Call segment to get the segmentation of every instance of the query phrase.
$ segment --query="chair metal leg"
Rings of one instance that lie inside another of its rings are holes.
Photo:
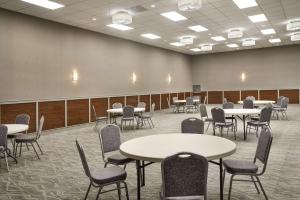
[[[222,187],[224,188],[225,181],[226,171],[224,168],[223,173],[223,183]],[[224,189],[223,188],[223,190],[224,190]]]
[[[117,183],[118,197],[119,200],[121,200],[121,192],[120,183]]]
[[[31,145],[33,148],[39,160],[40,160],[40,158],[32,142]]]
[[[259,178],[257,177],[259,176],[255,176],[257,180],[264,195],[266,200],[268,200],[268,198],[262,185]]]
[[[231,196],[231,194],[233,179],[234,175],[231,175],[230,182],[229,191],[228,196],[228,200],[230,200]]]
[[[88,191],[87,189],[86,194],[84,200],[86,200],[88,196],[92,183],[91,181],[88,188]]]
[[[29,148],[27,143],[25,143],[28,151],[29,151]]]
[[[124,186],[125,186],[126,198],[128,200],[129,200],[129,197],[127,183],[125,182],[123,182]]]
[[[4,154],[6,162],[7,170],[9,171],[8,161],[7,157],[7,153],[8,152],[4,151]]]
[[[104,167],[105,169],[107,167],[108,163],[109,162],[105,162]]]
[[[252,181],[254,184],[258,194],[260,194],[260,192],[254,179],[252,175],[251,177]]]
[[[97,200],[98,200],[100,194],[102,189],[102,187],[100,187],[97,194],[96,199]]]
[[[155,127],[151,117],[150,118],[151,123],[154,129],[154,127]]]
[[[42,155],[43,153],[43,151],[42,151],[40,146],[37,140],[36,143]]]
[[[21,157],[22,145],[24,143],[21,142],[19,154],[19,157]]]

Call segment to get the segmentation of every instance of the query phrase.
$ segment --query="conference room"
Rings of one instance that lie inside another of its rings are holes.
[[[300,79],[300,1],[296,0],[0,0],[0,199],[7,200],[67,200],[96,199],[111,200],[115,199],[148,200],[203,200],[232,199],[247,200],[266,199],[277,200],[288,199],[293,200],[300,199],[300,166],[299,149],[300,111],[299,101]]]

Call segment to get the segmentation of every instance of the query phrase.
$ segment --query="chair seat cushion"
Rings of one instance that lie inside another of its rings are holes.
[[[34,134],[19,134],[21,135],[17,135],[15,139],[15,142],[30,142],[35,140],[36,139],[36,135]]]
[[[95,170],[91,172],[91,176],[93,181],[98,184],[101,185],[119,181],[122,181],[126,179],[127,175],[125,171],[125,170],[118,166],[113,166],[111,167],[103,168],[99,170]]]
[[[264,126],[268,124],[265,122],[254,121],[250,121],[246,123],[248,124],[246,125],[255,126]]]
[[[254,163],[250,161],[240,160],[224,160],[223,163],[224,167],[226,168],[227,172],[232,173],[256,173],[258,170],[258,166],[254,164]]]
[[[218,126],[229,127],[234,125],[235,124],[231,122],[228,122],[224,123],[216,123],[215,126]]]
[[[110,163],[118,165],[123,165],[128,163],[134,161],[133,159],[126,157],[119,153],[115,154],[114,154],[108,157],[107,156],[107,161]]]

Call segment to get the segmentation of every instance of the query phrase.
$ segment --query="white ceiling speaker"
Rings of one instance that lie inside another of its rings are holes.
[[[228,34],[228,38],[231,39],[235,38],[239,38],[243,37],[243,31],[239,29],[233,29],[229,30]]]
[[[300,20],[292,20],[294,21],[290,21],[286,26],[287,31],[292,31],[299,30],[300,28]]]
[[[213,44],[203,44],[199,46],[201,47],[201,51],[212,51]]]
[[[178,9],[181,11],[194,11],[200,9],[202,6],[202,0],[178,0]]]
[[[120,11],[112,15],[112,23],[114,24],[118,24],[127,25],[132,23],[132,17],[130,13],[126,11]]]
[[[243,46],[247,46],[245,47],[250,46],[255,46],[256,43],[255,39],[250,38],[248,39],[243,40],[242,45]]]
[[[291,41],[300,41],[300,32],[295,32],[297,33],[293,33],[291,36]]]
[[[192,36],[182,36],[180,39],[180,43],[184,45],[189,45],[193,44],[194,37]]]

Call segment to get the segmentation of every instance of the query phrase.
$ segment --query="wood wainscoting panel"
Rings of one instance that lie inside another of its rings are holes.
[[[191,92],[185,92],[185,100],[187,97],[191,97],[191,95],[192,97]]]
[[[173,97],[178,97],[178,93],[170,93],[170,101],[172,105],[174,104],[173,99]]]
[[[110,97],[109,100],[110,104],[109,102],[110,106],[111,109],[113,107],[111,106],[115,103],[121,103],[123,107],[125,104],[125,97],[123,96],[119,96],[117,97]]]
[[[130,105],[134,107],[137,107],[138,101],[138,96],[126,96],[126,105]]]
[[[1,124],[4,124],[15,123],[16,116],[19,114],[28,114],[30,117],[29,128],[28,133],[35,132],[36,130],[36,104],[35,102],[29,102],[31,103],[26,103],[6,104],[2,104],[1,107]]]
[[[170,94],[168,93],[163,93],[165,94],[161,94],[161,109],[165,109],[169,108],[168,102],[168,98],[170,101]]]
[[[294,104],[299,104],[299,89],[281,89],[283,90],[279,90],[279,96],[284,96],[289,98],[289,103]]]
[[[276,101],[278,98],[278,90],[260,90],[259,93],[260,100],[272,100]]]
[[[100,117],[107,116],[108,102],[108,98],[94,98],[92,99],[91,100],[91,112],[90,110],[91,117],[91,121],[94,122],[95,120],[94,111],[92,110],[92,106],[94,106],[97,116]]]
[[[241,93],[241,100],[244,101],[242,100],[246,99],[246,97],[250,96],[254,96],[257,101],[258,97],[258,90],[242,90]]]
[[[77,100],[67,100],[67,124],[68,126],[86,123],[90,122],[89,121],[89,99],[81,99]]]
[[[43,115],[45,119],[44,124],[44,130],[47,130],[52,129],[65,127],[65,101],[63,100],[59,100],[61,101],[52,101],[42,102],[38,102],[38,112],[39,118]]]
[[[146,112],[149,112],[150,108],[150,95],[141,95],[140,98],[140,102],[142,102],[146,103]]]
[[[155,110],[160,110],[160,100],[161,102],[160,98],[160,94],[151,94],[151,104],[154,103],[155,103]]]
[[[224,98],[226,98],[228,102],[231,102],[235,104],[239,102],[237,101],[240,101],[240,91],[224,91]]]
[[[183,92],[179,93],[178,94],[178,99],[180,100],[184,100],[185,98],[185,93]]]
[[[223,100],[223,96],[222,91],[208,91],[208,104],[222,104]]]

